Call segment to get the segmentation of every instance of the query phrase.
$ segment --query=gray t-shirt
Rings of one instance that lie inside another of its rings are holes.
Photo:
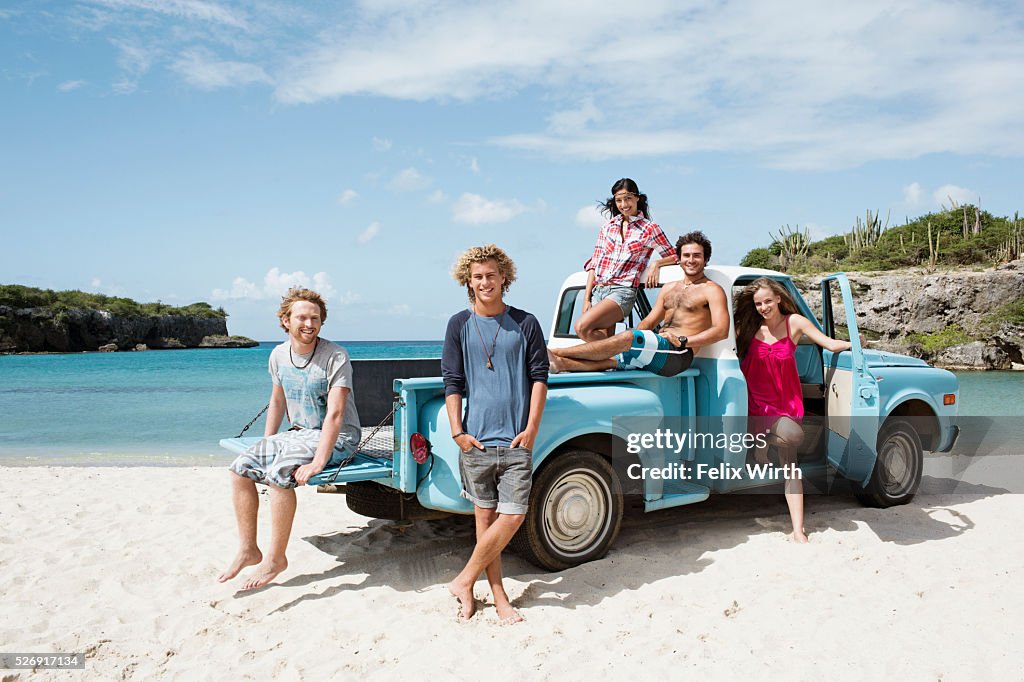
[[[282,386],[286,397],[288,419],[291,425],[307,429],[321,430],[327,411],[327,398],[329,389],[337,387],[349,388],[349,392],[343,416],[343,421],[336,446],[354,448],[360,441],[361,433],[352,382],[352,367],[347,350],[331,341],[321,338],[313,354],[300,355],[290,350],[290,341],[286,341],[273,349],[269,359],[269,373],[274,384]]]

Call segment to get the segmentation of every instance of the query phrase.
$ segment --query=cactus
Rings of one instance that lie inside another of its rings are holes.
[[[931,224],[930,220],[927,224],[927,230],[929,249],[929,256],[928,267],[932,269],[936,267],[939,255],[939,246],[941,234],[941,231],[936,230],[934,243],[933,245]]]
[[[888,229],[890,214],[887,213],[886,224],[882,225],[877,210],[874,214],[868,208],[863,224],[858,216],[856,222],[849,235],[844,235],[844,241],[849,248],[851,254],[857,253],[863,249],[875,245],[884,231]]]
[[[788,224],[780,228],[779,235],[769,234],[773,243],[779,245],[779,254],[780,268],[785,271],[788,267],[804,260],[808,256],[811,239],[808,228],[801,231],[798,224],[794,230]]]
[[[1000,262],[1008,262],[1024,256],[1024,224],[1016,219],[1006,240],[997,252],[997,260]]]

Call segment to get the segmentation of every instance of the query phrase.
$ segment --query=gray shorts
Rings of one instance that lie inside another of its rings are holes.
[[[617,285],[595,285],[592,290],[591,299],[592,306],[607,298],[612,300],[619,305],[623,315],[623,320],[627,320],[634,305],[638,290],[632,287]]]
[[[460,452],[459,465],[463,489],[461,495],[479,508],[496,509],[499,514],[526,514],[532,482],[532,450],[519,447],[486,447],[484,451],[474,447],[467,452]]]

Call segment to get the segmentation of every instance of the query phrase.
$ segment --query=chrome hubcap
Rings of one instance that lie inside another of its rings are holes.
[[[543,508],[545,532],[552,546],[564,555],[577,555],[587,551],[602,538],[610,523],[610,490],[601,478],[586,470],[575,470],[566,473],[553,484],[545,500]]]
[[[883,445],[882,450],[879,454],[883,485],[887,494],[898,496],[905,493],[913,481],[915,465],[914,461],[916,449],[912,441],[907,435],[900,433],[894,433]]]

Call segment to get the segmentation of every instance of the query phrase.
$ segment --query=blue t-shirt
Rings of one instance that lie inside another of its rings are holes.
[[[446,395],[458,394],[466,397],[462,428],[486,446],[509,446],[514,438],[525,429],[528,421],[531,387],[534,382],[547,383],[549,369],[546,346],[539,323],[530,313],[508,306],[504,316],[482,317],[469,310],[460,311],[449,320],[443,348],[441,365]],[[493,368],[487,368],[488,354]]]

